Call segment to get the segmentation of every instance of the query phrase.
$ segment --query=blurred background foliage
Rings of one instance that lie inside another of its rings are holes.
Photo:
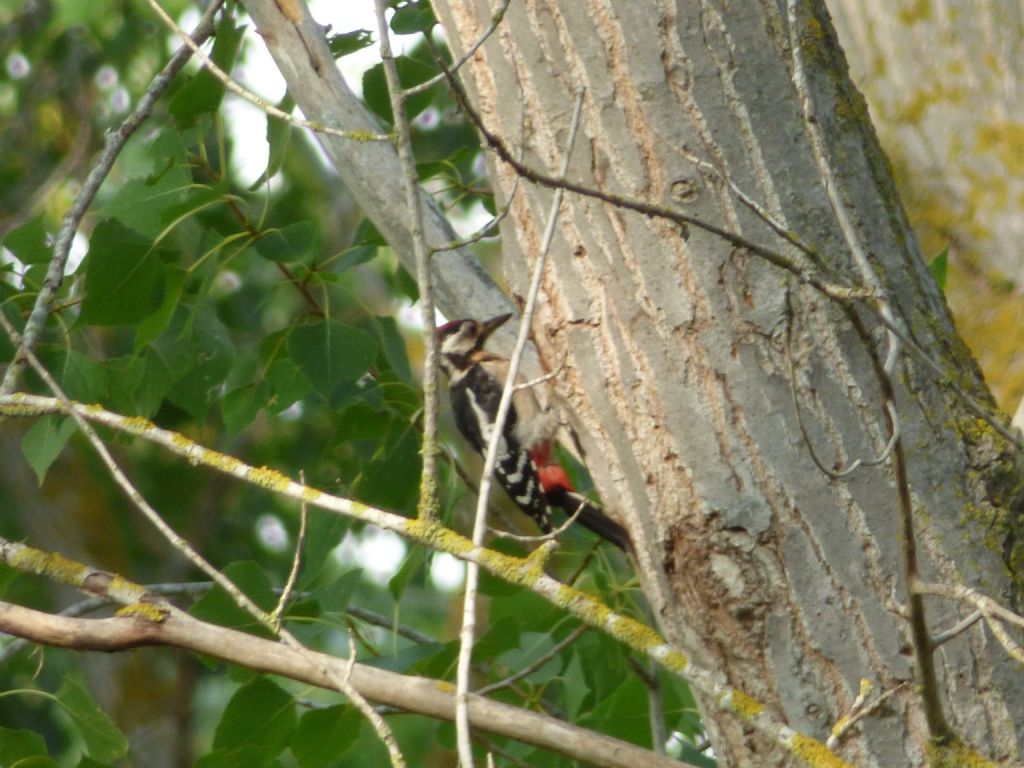
[[[998,404],[1012,416],[1024,396],[1024,237],[1024,68],[1024,5],[996,0],[950,0],[940,3],[900,0],[882,4],[861,0],[826,0],[856,83],[863,90],[880,140],[891,161],[901,196],[926,258],[948,252],[947,298],[961,333],[976,355]]]
[[[151,420],[256,466],[267,465],[333,493],[412,515],[418,491],[421,405],[415,284],[348,196],[307,133],[259,116],[232,117],[220,84],[191,64],[159,101],[153,115],[130,140],[80,228],[70,268],[37,353],[73,398]],[[383,746],[342,697],[164,649],[143,649],[109,656],[17,647],[0,642],[0,766],[32,757],[32,766],[362,766],[387,764]],[[177,45],[142,1],[0,0],[0,307],[21,328],[44,277],[54,237],[108,130],[115,130]],[[405,673],[453,679],[461,573],[447,557],[408,548],[395,538],[314,510],[289,626],[312,646],[346,656],[349,630],[356,636],[360,660]],[[67,419],[46,417],[0,424],[0,534],[145,583],[178,584],[202,579],[135,512]],[[130,478],[176,530],[259,601],[270,604],[287,576],[298,531],[295,504],[177,459],[152,445],[103,433]],[[697,747],[702,733],[689,692],[678,681],[649,673],[606,637],[588,631],[528,676],[494,696],[650,746],[649,702],[660,700],[673,750],[695,765],[714,765]],[[471,230],[494,209],[474,133],[457,114],[445,89],[437,85],[412,104],[415,149],[424,183]],[[548,653],[576,627],[572,620],[535,596],[486,579],[477,682],[495,682]],[[647,618],[624,556],[572,530],[551,568],[625,613]],[[450,725],[393,713],[388,716],[410,766],[454,765]],[[459,475],[479,472],[458,441],[449,437],[441,475],[446,523],[466,531],[471,497]],[[55,612],[81,602],[81,594],[0,567],[0,591],[7,600]],[[219,19],[213,55],[225,69],[242,70],[251,49],[262,45],[235,3]],[[192,585],[174,599],[207,620],[256,631],[222,594]],[[565,759],[501,739],[487,738],[503,765],[565,766]],[[395,32],[416,35],[434,24],[426,2],[398,2],[390,21]],[[423,43],[406,36],[401,70],[408,86],[437,71]],[[376,35],[359,28],[328,32],[339,59],[376,45]],[[365,102],[386,122],[391,117],[379,64],[361,78]],[[239,136],[264,138],[270,150],[262,171],[254,175]],[[197,19],[193,4],[174,0],[162,4],[176,18]],[[498,245],[492,237],[475,246],[484,264],[495,266]],[[41,382],[26,374],[20,389],[46,393]],[[10,360],[12,346],[3,339],[0,359]]]

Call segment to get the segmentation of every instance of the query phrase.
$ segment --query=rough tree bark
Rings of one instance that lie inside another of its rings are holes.
[[[915,677],[908,625],[899,609],[906,601],[897,497],[891,460],[833,480],[814,465],[810,450],[837,468],[883,454],[888,435],[872,358],[885,355],[884,335],[868,303],[847,311],[789,274],[703,230],[646,217],[591,198],[568,195],[534,331],[541,354],[553,370],[565,359],[559,386],[598,489],[634,534],[645,592],[668,636],[784,717],[792,726],[821,738],[850,706],[864,677],[886,692]],[[743,206],[710,167],[719,169],[805,242],[815,245],[839,281],[862,286],[816,165],[797,91],[785,3],[524,1],[513,3],[497,32],[461,72],[484,123],[512,144],[525,146],[528,164],[552,175],[558,167],[576,91],[585,86],[584,119],[569,177],[597,189],[674,207],[806,261]],[[917,359],[904,356],[897,369],[896,395],[925,579],[974,585],[1011,604],[1018,584],[1009,511],[1021,501],[1012,450],[946,386],[951,381],[991,408],[991,400],[918,250],[891,182],[890,174],[821,2],[798,2],[799,31],[813,106],[840,196],[904,327],[946,373],[944,383]],[[956,733],[994,760],[1018,760],[1024,745],[1022,675],[978,624],[936,652],[945,709]],[[915,687],[905,686],[843,741],[842,755],[863,766],[923,765],[929,734]],[[503,235],[509,285],[523,294],[551,191],[529,184],[516,195]],[[787,759],[732,717],[704,707],[714,746],[724,765],[784,765]],[[490,0],[437,0],[434,4],[457,55],[479,38],[496,7]],[[931,598],[926,602],[931,628],[946,629],[970,610]],[[492,178],[500,195],[509,193],[516,173],[494,158]],[[794,389],[808,434],[802,435],[792,399]],[[863,338],[851,317],[871,331]]]

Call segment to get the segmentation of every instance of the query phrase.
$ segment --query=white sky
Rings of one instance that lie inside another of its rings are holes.
[[[332,35],[362,29],[370,30],[375,40],[373,44],[338,60],[338,66],[349,87],[361,96],[362,75],[371,67],[380,61],[376,19],[372,0],[348,0],[341,2],[334,0],[314,0],[310,5],[313,16],[321,25],[330,25]],[[257,179],[266,167],[268,149],[263,128],[266,118],[259,108],[229,93],[225,101],[224,111],[229,121],[235,149],[233,163],[241,185],[247,185]],[[245,48],[245,57],[233,73],[246,87],[273,103],[277,103],[285,94],[285,84],[266,47],[256,39]],[[414,40],[415,36],[392,36],[392,46],[398,54],[404,51],[403,40]],[[262,126],[260,130],[255,130],[254,125]]]

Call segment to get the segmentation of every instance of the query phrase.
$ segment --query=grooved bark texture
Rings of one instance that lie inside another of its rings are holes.
[[[895,477],[887,461],[836,481],[814,466],[811,449],[827,467],[881,455],[888,437],[871,355],[885,357],[884,337],[871,310],[861,305],[848,313],[781,270],[693,226],[686,230],[578,195],[567,195],[534,329],[539,351],[552,370],[565,360],[557,385],[603,499],[632,531],[646,594],[668,637],[781,715],[793,727],[822,739],[853,702],[863,677],[885,692],[914,677],[908,627],[900,611],[905,597]],[[556,173],[577,91],[586,87],[583,120],[569,176],[598,189],[673,207],[810,262],[769,231],[729,190],[717,168],[820,254],[838,281],[862,285],[819,177],[796,90],[784,3],[516,0],[496,32],[460,73],[483,119],[535,168]],[[905,357],[897,369],[897,403],[909,467],[924,578],[976,584],[998,599],[1012,602],[1012,581],[1003,562],[1008,508],[1015,500],[1010,451],[916,360]],[[867,118],[820,2],[801,3],[801,40],[814,110],[838,186],[871,261],[908,330],[958,385],[990,403],[975,365],[958,338],[909,230]],[[945,706],[956,732],[988,756],[1009,761],[1019,755],[1024,724],[1022,677],[978,624],[937,652]],[[858,766],[924,765],[927,734],[915,687],[907,686],[845,738],[840,752]],[[505,264],[511,290],[524,294],[551,192],[521,184],[504,227]],[[734,718],[704,703],[705,718],[723,766],[787,765],[787,759]],[[481,37],[497,1],[435,1],[452,46],[459,54]],[[937,632],[971,611],[929,598],[928,617]],[[493,179],[500,197],[512,190],[514,171],[492,159]],[[807,434],[802,437],[791,393],[795,392]]]

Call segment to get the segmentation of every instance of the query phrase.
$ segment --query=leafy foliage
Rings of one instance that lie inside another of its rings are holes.
[[[37,352],[71,397],[149,419],[229,453],[352,498],[411,515],[415,511],[420,469],[419,339],[395,317],[417,292],[374,226],[356,211],[305,135],[276,120],[267,120],[268,164],[255,185],[237,179],[234,135],[224,120],[224,86],[204,70],[177,77],[144,129],[132,137],[81,229],[83,257],[65,280]],[[164,651],[149,650],[115,656],[102,695],[91,696],[93,657],[48,650],[43,663],[21,651],[0,664],[0,687],[31,692],[0,698],[0,765],[144,763],[138,736],[158,722],[182,737],[174,746],[179,764],[336,766],[385,764],[385,753],[366,722],[338,695]],[[41,15],[1,8],[0,54],[24,56],[32,74],[0,80],[0,122],[20,151],[0,156],[0,220],[0,281],[0,308],[20,326],[40,289],[61,216],[100,143],[102,131],[122,118],[101,73],[133,104],[169,54],[167,36],[132,2],[54,3]],[[433,581],[440,558],[418,548],[384,569],[379,552],[359,568],[360,546],[381,538],[340,518],[312,512],[296,597],[285,615],[288,626],[313,647],[344,655],[350,631],[363,661],[405,673],[452,680],[456,649],[451,592]],[[6,424],[0,442],[13,438],[27,460],[0,481],[0,533],[145,582],[180,582],[199,578],[138,518],[67,420],[47,416],[30,425]],[[481,683],[497,681],[550,654],[534,673],[494,694],[497,699],[555,714],[648,745],[647,695],[620,646],[594,632],[553,653],[574,627],[564,614],[535,596],[486,578],[488,620],[476,655]],[[128,474],[169,523],[268,611],[287,577],[299,528],[296,505],[183,463],[150,446],[114,438],[111,443]],[[420,172],[451,211],[494,208],[479,174],[479,147],[441,85],[410,101]],[[445,764],[452,728],[424,718],[395,718],[392,724],[410,765]],[[625,612],[636,612],[621,558],[601,550],[578,582]],[[55,611],[70,599],[45,582],[0,567],[0,594],[8,600]],[[203,620],[265,635],[220,589],[176,598]],[[229,71],[252,43],[233,10],[220,16],[212,57]],[[676,681],[663,679],[669,727],[692,739],[701,731],[689,693]],[[390,23],[394,32],[423,34],[436,24],[428,2],[399,2]],[[591,537],[572,532],[552,568],[565,579],[589,562]],[[438,72],[424,45],[414,45],[398,61],[404,84],[423,83]],[[392,119],[382,72],[376,65],[362,78],[366,103],[385,120]],[[494,737],[493,745],[534,766],[567,765],[565,758]],[[464,526],[459,503],[464,490],[450,461],[441,470],[451,525]],[[374,35],[357,29],[331,34],[332,51],[340,58],[371,45]],[[53,177],[53,194],[33,204],[29,192]],[[78,141],[80,158],[68,168],[58,166]],[[45,393],[42,383],[27,374],[22,388]],[[0,338],[0,352],[9,360],[12,347]],[[188,5],[165,3],[176,14]]]

